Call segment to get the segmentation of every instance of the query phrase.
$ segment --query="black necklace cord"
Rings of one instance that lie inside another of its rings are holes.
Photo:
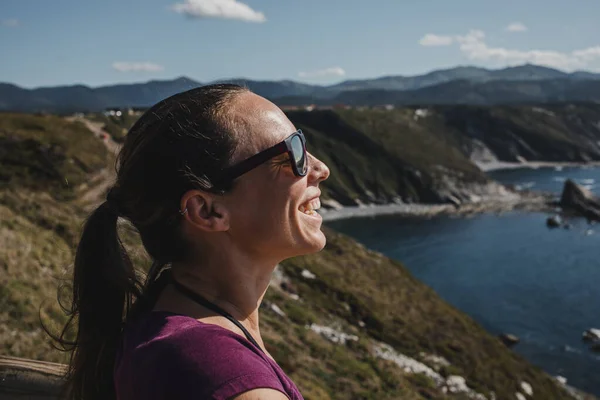
[[[262,351],[262,349],[245,327],[236,319],[230,314],[215,304],[206,299],[180,283],[171,276],[171,282],[177,291],[191,300],[221,315],[226,318],[234,324],[239,328],[240,328],[248,340]]]

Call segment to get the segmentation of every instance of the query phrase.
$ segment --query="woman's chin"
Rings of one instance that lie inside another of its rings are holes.
[[[311,234],[309,238],[306,239],[307,245],[307,254],[314,253],[321,251],[325,247],[326,243],[326,237],[324,233],[319,229],[318,231]]]
[[[322,221],[322,217],[315,212],[313,215],[307,215],[302,213],[297,221],[299,232],[298,231],[299,236],[295,244],[295,251],[297,255],[312,254],[320,251],[326,246],[326,235],[321,231]]]

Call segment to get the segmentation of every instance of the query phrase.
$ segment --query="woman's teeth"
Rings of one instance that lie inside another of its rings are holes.
[[[320,208],[320,200],[317,198],[301,205],[300,204],[299,211],[300,211],[308,215],[314,215],[316,214],[316,210]]]

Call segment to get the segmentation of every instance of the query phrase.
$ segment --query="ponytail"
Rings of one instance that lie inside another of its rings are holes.
[[[111,400],[116,398],[113,377],[113,372],[123,324],[135,300],[141,297],[141,286],[131,262],[118,236],[117,229],[118,213],[108,200],[97,208],[90,216],[85,224],[75,256],[71,307],[67,310],[69,319],[57,340],[65,351],[72,351],[68,373],[63,392],[65,398],[71,400]],[[74,323],[78,326],[75,340],[67,340],[65,337]]]
[[[238,143],[234,125],[226,116],[226,109],[234,97],[249,90],[240,86],[228,84],[215,84],[201,87],[177,94],[161,101],[144,113],[129,131],[117,159],[117,179],[105,202],[92,213],[85,224],[75,257],[71,305],[65,308],[69,319],[59,336],[47,331],[58,343],[60,349],[71,352],[70,364],[63,393],[67,400],[115,400],[114,368],[124,321],[133,319],[152,308],[162,289],[168,284],[170,271],[164,267],[186,257],[188,244],[181,235],[179,204],[182,194],[191,189],[208,190],[210,185],[206,177],[216,176],[227,167]],[[144,286],[138,279],[132,264],[117,234],[117,220],[119,216],[125,218],[137,229],[144,247],[154,262]]]

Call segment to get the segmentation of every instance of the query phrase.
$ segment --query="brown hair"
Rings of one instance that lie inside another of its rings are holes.
[[[210,181],[229,164],[237,143],[234,128],[226,116],[227,106],[234,97],[248,90],[237,85],[219,84],[201,87],[169,97],[149,109],[130,130],[118,158],[116,183],[107,196],[107,200],[91,214],[85,224],[75,256],[71,306],[67,310],[69,319],[57,340],[62,349],[72,353],[64,393],[66,399],[107,400],[115,398],[113,372],[124,321],[143,310],[151,308],[158,294],[156,278],[166,264],[184,259],[187,245],[179,233],[180,223],[179,204],[182,195],[191,188],[223,193],[228,187],[214,187]],[[144,246],[154,262],[143,286],[118,236],[117,221],[120,216],[126,219],[138,230]],[[75,340],[67,340],[68,333],[75,324],[77,328]]]

